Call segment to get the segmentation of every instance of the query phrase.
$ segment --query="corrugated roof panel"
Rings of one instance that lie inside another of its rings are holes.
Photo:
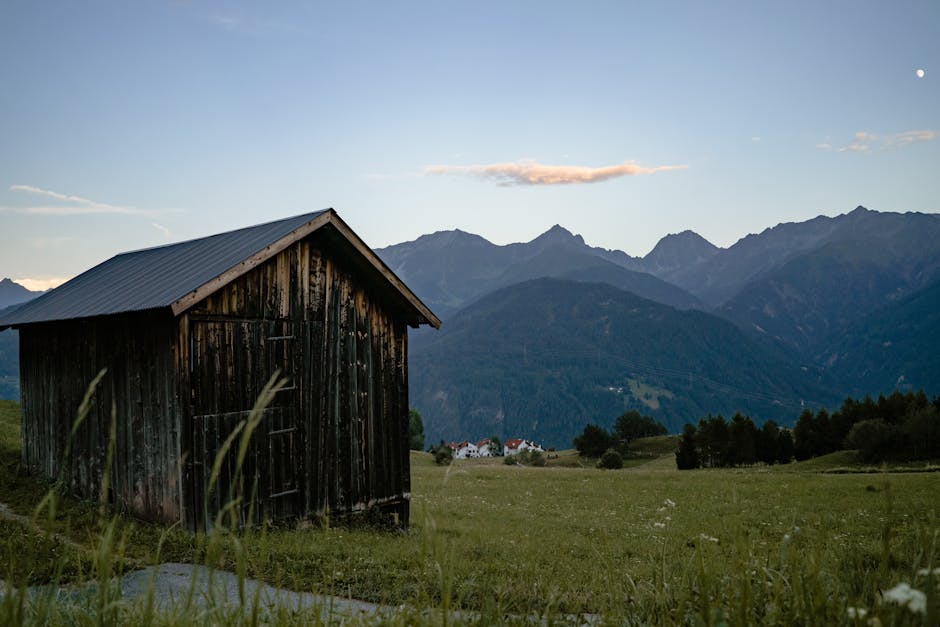
[[[320,211],[185,242],[119,254],[0,318],[0,329],[13,325],[105,315],[166,307],[309,222],[324,212]]]

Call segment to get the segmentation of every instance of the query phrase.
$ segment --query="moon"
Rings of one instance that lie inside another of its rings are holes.
[[[925,70],[920,68],[918,68],[915,72],[916,76],[919,78],[924,78],[925,74]]]

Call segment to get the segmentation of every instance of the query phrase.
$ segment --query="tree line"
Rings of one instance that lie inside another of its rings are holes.
[[[794,442],[790,431],[777,425],[774,421],[767,421],[759,430],[750,417],[737,412],[728,422],[722,415],[703,417],[697,425],[685,424],[676,453],[677,466],[680,470],[704,467],[709,468],[724,467],[749,466],[760,462],[766,464],[790,463],[794,453]]]
[[[803,460],[845,449],[858,450],[859,460],[870,464],[885,461],[910,461],[940,458],[940,395],[931,402],[923,391],[903,393],[896,391],[888,396],[881,395],[875,400],[868,396],[860,400],[846,398],[840,409],[830,414],[824,409],[814,413],[806,409],[799,415],[794,430],[794,454],[797,460]]]
[[[667,429],[651,417],[642,415],[638,411],[632,410],[623,414],[617,418],[613,430],[609,431],[595,424],[587,424],[581,434],[575,437],[573,441],[574,446],[583,457],[601,458],[607,450],[613,449],[622,455],[626,454],[630,442],[636,438],[658,436],[667,434]]]
[[[860,400],[846,398],[840,409],[830,414],[824,408],[816,412],[806,409],[800,414],[792,431],[768,420],[759,430],[748,416],[737,413],[728,422],[721,415],[702,418],[697,425],[686,424],[681,435],[675,461],[679,469],[746,466],[760,462],[765,464],[788,463],[794,459],[800,461],[842,450],[857,450],[860,461],[868,463],[887,461],[910,461],[940,458],[940,395],[931,402],[923,391],[903,393],[896,391],[888,396],[880,395],[876,401],[867,396]]]

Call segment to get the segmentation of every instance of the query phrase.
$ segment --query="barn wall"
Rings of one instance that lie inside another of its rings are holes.
[[[282,478],[256,489],[254,507],[273,517],[348,512],[379,504],[395,509],[407,525],[410,478],[408,445],[407,348],[406,319],[382,284],[355,261],[359,255],[325,233],[319,232],[295,244],[208,297],[179,318],[179,367],[183,373],[181,395],[191,400],[182,438],[185,457],[193,460],[184,479],[188,525],[200,526],[200,516],[209,521],[222,502],[205,490],[211,460],[201,461],[198,455],[216,452],[240,413],[243,418],[252,399],[233,399],[236,393],[222,394],[223,389],[256,391],[275,367],[289,376],[289,388],[273,401],[272,427],[260,426],[252,448],[252,467],[274,474],[296,472],[294,484]],[[227,353],[226,343],[233,341],[242,348]],[[206,414],[214,404],[220,408],[217,417]],[[296,494],[282,488],[296,485]]]
[[[114,452],[110,475],[110,501],[142,518],[170,522],[180,520],[179,491],[178,406],[174,373],[174,327],[170,314],[138,313],[84,320],[27,325],[20,329],[23,459],[30,470],[64,482],[74,492],[87,497],[98,497],[105,467],[113,406],[115,421]],[[108,368],[94,395],[87,419],[71,434],[79,406],[90,383],[102,368]]]

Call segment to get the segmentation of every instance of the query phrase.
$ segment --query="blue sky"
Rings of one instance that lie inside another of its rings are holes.
[[[140,2],[4,0],[0,13],[0,276],[40,281],[65,279],[121,251],[186,239],[332,206],[372,246],[384,246],[441,229],[462,228],[499,243],[529,240],[557,222],[592,243],[642,256],[665,234],[690,228],[722,247],[774,224],[848,212],[859,204],[881,211],[940,212],[940,2],[506,2]]]

